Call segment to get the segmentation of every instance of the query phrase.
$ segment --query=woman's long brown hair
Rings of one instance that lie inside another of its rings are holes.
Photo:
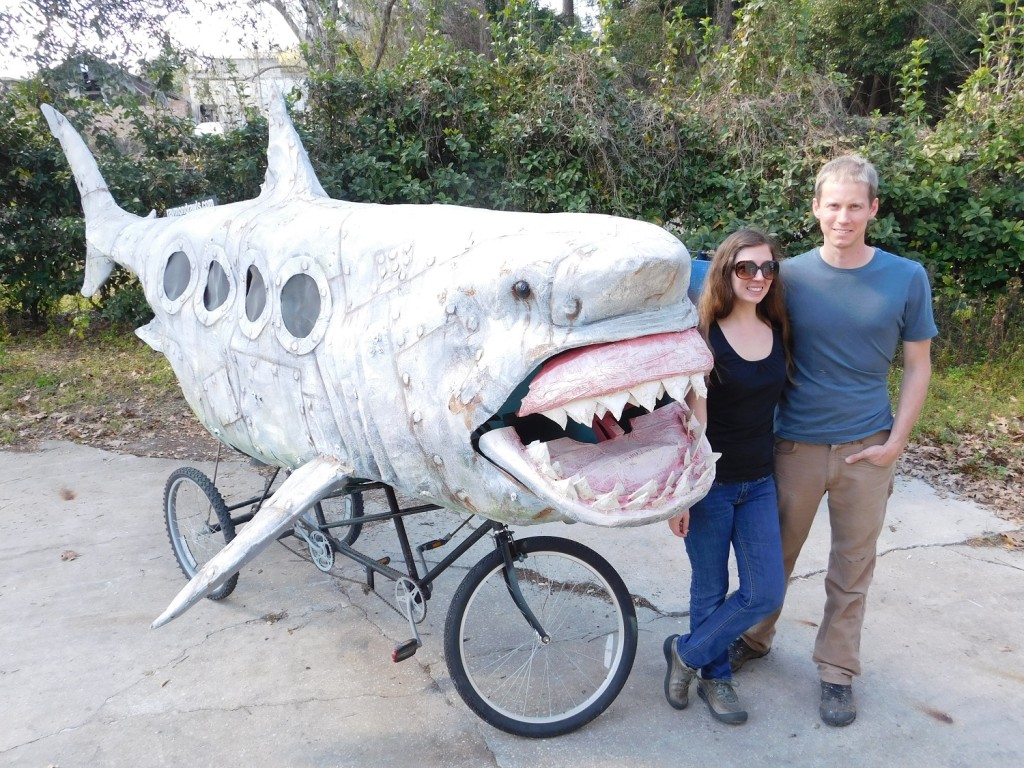
[[[713,322],[730,315],[736,299],[732,286],[733,267],[738,253],[744,248],[765,245],[769,246],[772,258],[778,261],[784,257],[781,248],[773,237],[756,228],[744,227],[729,235],[716,249],[706,277],[698,307],[699,327],[706,340]],[[792,377],[791,338],[790,322],[785,304],[784,283],[780,273],[772,281],[766,297],[756,307],[756,314],[772,327],[780,330],[782,338],[788,375]]]

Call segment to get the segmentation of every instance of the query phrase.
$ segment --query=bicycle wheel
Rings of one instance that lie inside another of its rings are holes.
[[[362,494],[358,492],[337,496],[328,497],[315,504],[313,509],[317,522],[322,526],[328,524],[363,517],[364,505]],[[346,526],[341,526],[330,529],[330,533],[344,543],[351,546],[359,536],[362,528],[362,524],[356,523]]]
[[[187,578],[191,579],[197,571],[235,537],[235,529],[230,514],[220,493],[207,476],[194,467],[182,467],[171,473],[165,486],[164,503],[165,523],[174,554],[179,566]],[[207,596],[210,600],[220,600],[231,594],[239,580],[237,572],[221,586]]]
[[[637,647],[637,620],[632,600],[621,578],[604,558],[578,542],[555,537],[530,537],[514,543],[514,569],[524,598],[551,639],[545,645],[514,603],[505,580],[503,556],[499,549],[487,555],[470,570],[454,595],[446,620],[444,642],[446,660],[453,683],[462,698],[475,713],[494,727],[519,736],[542,738],[564,734],[583,726],[603,712],[619,694],[631,670]]]

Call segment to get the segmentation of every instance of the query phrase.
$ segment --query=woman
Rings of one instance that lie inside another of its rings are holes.
[[[714,253],[699,304],[699,325],[715,358],[706,401],[691,395],[686,401],[706,428],[707,437],[714,450],[722,454],[716,469],[716,480],[705,498],[668,522],[673,533],[684,538],[692,572],[690,595],[690,634],[668,636],[663,646],[668,668],[665,680],[665,696],[676,710],[687,707],[690,682],[698,677],[698,693],[718,721],[739,725],[748,718],[734,691],[727,647],[743,631],[780,607],[785,591],[775,484],[773,477],[773,417],[789,368],[789,329],[779,271],[779,248],[773,239],[758,230],[746,228],[731,234]],[[740,587],[728,598],[730,545],[735,552]]]

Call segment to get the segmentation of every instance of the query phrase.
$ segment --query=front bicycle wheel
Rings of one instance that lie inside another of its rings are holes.
[[[165,523],[174,554],[180,568],[187,578],[191,579],[197,571],[235,537],[235,528],[230,514],[220,493],[210,479],[198,469],[191,467],[182,467],[171,473],[165,486],[164,503]],[[220,600],[231,594],[239,579],[237,573],[206,597],[212,600]]]
[[[444,643],[445,657],[454,686],[468,706],[490,725],[515,735],[540,738],[566,734],[593,720],[613,702],[627,680],[636,654],[638,630],[634,605],[622,579],[603,557],[578,542],[556,537],[531,537],[513,543],[513,566],[523,596],[551,640],[545,644],[514,604],[505,577],[504,560],[500,549],[488,554],[470,570],[454,595],[446,620]]]

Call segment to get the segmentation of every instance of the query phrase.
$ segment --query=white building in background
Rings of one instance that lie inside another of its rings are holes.
[[[255,108],[266,115],[271,100],[279,93],[288,94],[297,89],[302,95],[296,105],[298,110],[303,110],[305,97],[303,92],[307,71],[299,53],[294,51],[255,52],[250,56],[234,58],[193,60],[188,67],[184,95],[190,106],[192,117],[197,125],[197,133],[219,133],[244,124],[246,110]]]

